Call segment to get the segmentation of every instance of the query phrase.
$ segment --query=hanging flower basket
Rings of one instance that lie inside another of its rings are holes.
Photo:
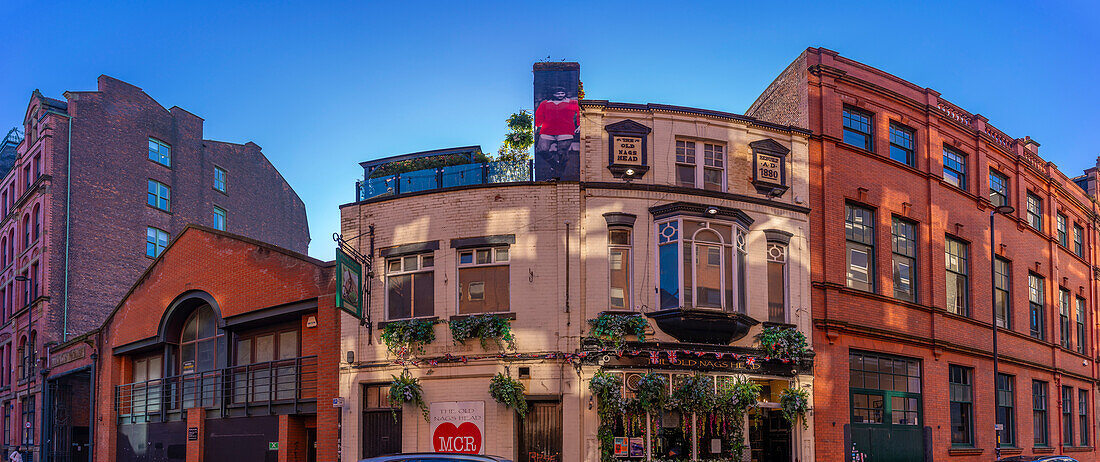
[[[489,389],[490,394],[497,402],[515,410],[521,419],[525,418],[528,408],[525,392],[525,387],[518,381],[499,372],[491,379]]]
[[[488,350],[491,342],[495,344],[498,349],[515,349],[514,335],[511,330],[509,318],[491,314],[484,315],[474,315],[461,319],[449,321],[449,325],[453,342],[457,344],[464,344],[468,339],[477,338],[484,349]]]
[[[648,326],[648,321],[642,314],[622,314],[602,313],[595,319],[591,319],[587,321],[592,327],[591,336],[600,340],[601,345],[610,345],[616,350],[621,349],[624,337],[632,335],[637,336],[639,342],[645,342],[645,331]]]
[[[404,371],[400,376],[391,376],[393,379],[390,385],[389,393],[388,397],[391,405],[403,405],[406,403],[412,403],[420,409],[424,417],[425,421],[429,421],[429,410],[423,399],[423,391],[418,379],[408,375],[408,371]],[[397,411],[396,408],[393,412],[395,421],[397,421]]]
[[[635,398],[637,405],[642,411],[647,412],[659,411],[667,406],[669,401],[668,380],[666,375],[649,372],[640,377],[635,394]]]
[[[798,361],[808,352],[809,348],[806,336],[795,328],[767,326],[757,337],[766,356],[772,359],[777,359],[785,362]]]
[[[713,385],[714,377],[698,374],[686,377],[673,389],[671,401],[674,407],[687,414],[696,413],[706,413],[715,408],[716,400]]]
[[[381,341],[386,345],[391,356],[404,357],[415,353],[420,354],[424,353],[424,345],[432,343],[435,339],[434,325],[439,321],[422,319],[412,319],[408,320],[388,322],[382,329]]]
[[[598,371],[589,382],[589,387],[597,402],[597,413],[600,421],[597,434],[600,445],[600,452],[601,462],[612,462],[616,460],[613,455],[614,445],[614,424],[620,416],[622,408],[622,380],[619,375]]]
[[[804,429],[809,427],[806,418],[809,411],[809,394],[806,390],[795,387],[788,387],[781,392],[780,399],[780,404],[782,412],[785,418],[793,425],[800,420]]]

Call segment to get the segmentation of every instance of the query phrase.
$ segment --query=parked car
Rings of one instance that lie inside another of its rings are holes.
[[[1078,462],[1077,459],[1067,456],[1057,455],[1027,456],[1021,455],[1019,456],[1015,456],[998,459],[998,462]]]
[[[407,454],[400,454],[381,456],[362,460],[361,462],[512,462],[511,460],[496,456],[488,456],[469,454],[437,453],[409,453]]]

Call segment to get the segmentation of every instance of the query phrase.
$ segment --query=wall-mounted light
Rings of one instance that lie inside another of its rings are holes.
[[[710,215],[715,215],[720,211],[715,207],[709,207],[706,209],[706,213]]]
[[[624,172],[626,176],[631,176],[631,177],[635,175],[635,170],[629,168]]]

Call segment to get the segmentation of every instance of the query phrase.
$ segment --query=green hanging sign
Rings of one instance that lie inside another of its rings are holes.
[[[337,280],[338,286],[336,301],[337,307],[362,320],[362,265],[356,260],[337,248],[336,255]]]

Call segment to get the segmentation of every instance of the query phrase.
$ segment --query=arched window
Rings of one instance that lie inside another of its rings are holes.
[[[657,223],[659,300],[661,309],[681,307],[720,309],[733,312],[745,312],[745,254],[744,230],[741,226],[719,221],[694,220],[685,218]]]
[[[8,242],[8,247],[7,247],[9,258],[9,263],[13,262],[15,255],[15,226],[9,231]]]
[[[195,310],[186,321],[184,325],[180,343],[180,373],[187,374],[211,370],[216,367],[218,331],[214,311],[209,305],[203,305]]]
[[[9,254],[8,241],[7,236],[0,238],[0,256],[0,265],[7,266],[9,258]]]
[[[33,375],[37,369],[36,365],[37,361],[37,331],[32,330],[30,335],[29,342],[27,346],[27,352],[26,377],[33,377]]]
[[[20,379],[26,377],[27,372],[25,367],[26,363],[27,340],[27,336],[22,336],[19,341],[17,349],[17,356],[20,362],[17,375]]]
[[[40,204],[36,204],[34,208],[33,215],[33,241],[37,243],[40,237],[41,225],[41,208]]]
[[[23,220],[24,245],[23,248],[24,251],[30,247],[31,240],[30,213],[24,215]]]

